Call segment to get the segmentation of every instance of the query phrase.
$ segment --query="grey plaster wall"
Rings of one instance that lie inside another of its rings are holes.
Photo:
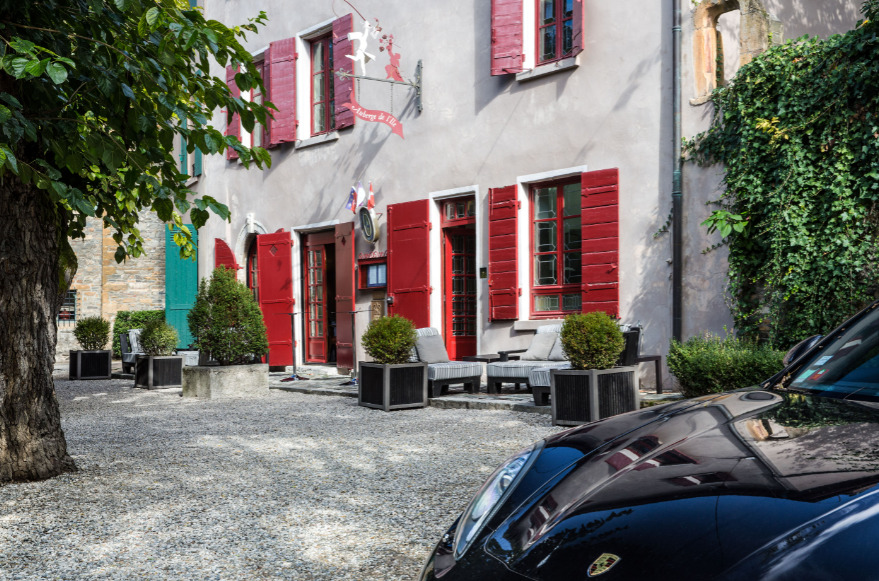
[[[196,189],[226,202],[232,211],[231,223],[213,220],[202,230],[199,263],[202,277],[214,263],[212,238],[223,238],[233,247],[251,213],[268,231],[352,218],[343,205],[353,182],[373,180],[379,213],[392,203],[429,197],[429,193],[474,186],[478,191],[479,220],[485,225],[488,189],[517,183],[516,177],[582,166],[592,169],[620,168],[620,304],[622,320],[645,324],[644,352],[666,352],[671,330],[671,236],[656,235],[670,214],[673,161],[672,106],[672,0],[586,0],[585,51],[578,56],[578,67],[522,83],[512,75],[493,77],[489,74],[490,2],[446,2],[372,0],[354,3],[368,20],[378,18],[385,31],[394,35],[404,77],[412,77],[418,59],[424,64],[424,111],[416,112],[411,91],[362,80],[357,97],[363,107],[391,111],[403,122],[405,140],[393,135],[385,125],[358,121],[355,128],[341,131],[337,140],[302,149],[288,145],[272,150],[273,168],[261,172],[215,156],[208,158]],[[686,294],[685,335],[711,330],[718,332],[731,323],[724,301],[725,257],[723,251],[702,255],[701,250],[714,242],[699,224],[709,214],[705,202],[718,196],[720,171],[685,167]],[[244,43],[251,52],[351,11],[345,2],[263,2],[270,24]],[[691,3],[683,2],[683,134],[688,137],[707,127],[711,105],[693,107],[687,104],[693,96]],[[800,1],[816,19],[795,18],[796,26],[824,33],[848,27],[854,2]],[[527,345],[531,333],[516,333],[511,322],[487,323],[487,292],[482,292],[480,351],[487,352]],[[256,14],[253,3],[233,0],[205,0],[206,15],[231,25]],[[385,58],[372,43],[379,58],[369,73],[383,77]],[[779,0],[775,12],[783,18],[797,12]],[[367,309],[372,294],[358,293],[358,309]],[[817,18],[823,7],[840,4],[843,8],[826,10],[827,18]],[[487,264],[487,246],[483,243],[480,266]],[[225,117],[218,113],[213,122],[225,128]],[[358,253],[373,249],[358,239]],[[221,77],[225,73],[217,66],[210,72]],[[368,319],[363,314],[358,334]],[[354,14],[355,30],[362,20]]]

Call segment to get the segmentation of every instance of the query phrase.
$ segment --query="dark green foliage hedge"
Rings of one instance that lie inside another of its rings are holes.
[[[178,337],[176,330],[162,319],[155,319],[148,322],[144,327],[140,335],[140,341],[142,349],[147,355],[156,356],[164,356],[171,355],[176,348]]]
[[[410,320],[397,315],[383,317],[372,320],[361,338],[361,342],[366,352],[376,363],[391,364],[408,363],[411,351],[415,345],[416,337],[414,324]]]
[[[76,323],[73,333],[83,350],[103,350],[108,342],[110,331],[110,323],[101,317],[95,316],[82,318]]]
[[[766,344],[729,336],[722,338],[708,335],[693,337],[682,344],[673,340],[667,357],[668,369],[676,377],[681,393],[686,397],[694,397],[752,386],[766,379],[783,368],[782,360],[784,356],[784,352],[772,348]]]
[[[740,69],[731,83],[713,92],[714,120],[712,127],[686,144],[690,157],[701,164],[723,163],[725,192],[706,224],[711,232],[717,230],[729,248],[729,288],[737,332],[758,337],[764,324],[768,324],[768,338],[776,347],[787,348],[804,338],[833,328],[879,295],[879,72],[879,2],[872,0],[863,4],[864,21],[851,31],[825,39],[804,37],[770,49]]]
[[[222,267],[214,270],[209,281],[201,280],[195,303],[187,317],[190,331],[195,339],[193,345],[210,359],[216,360],[222,365],[250,364],[255,358],[260,358],[270,351],[262,313],[250,289],[236,279],[234,271]]]
[[[573,314],[566,317],[562,326],[560,334],[563,349],[574,369],[610,369],[615,365],[624,348],[624,338],[616,321],[605,312],[592,312],[583,314]]]
[[[121,311],[117,312],[113,327],[113,340],[112,345],[114,357],[121,357],[121,346],[119,336],[127,332],[132,329],[142,329],[151,321],[165,321],[165,314],[164,310],[143,310],[141,311]]]

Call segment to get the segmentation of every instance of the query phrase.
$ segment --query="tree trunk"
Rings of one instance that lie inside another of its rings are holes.
[[[8,173],[0,184],[0,482],[36,480],[48,478],[77,469],[68,454],[52,377],[57,329],[56,318],[59,301],[59,243],[66,235],[53,206],[44,192],[31,185],[24,185]]]

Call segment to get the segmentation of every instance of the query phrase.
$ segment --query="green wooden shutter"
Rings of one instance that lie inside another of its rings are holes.
[[[173,239],[173,234],[180,231],[176,228],[172,231],[166,229],[165,260],[166,269],[165,274],[165,313],[166,321],[177,330],[179,339],[177,348],[184,348],[190,345],[194,339],[190,333],[187,320],[188,313],[194,304],[198,288],[197,260],[182,259],[179,254],[179,248]],[[193,243],[197,244],[198,239],[197,232],[192,225],[186,225],[192,233]]]
[[[202,175],[202,152],[197,146],[194,151],[194,157],[192,175],[194,177]]]
[[[189,173],[187,165],[188,158],[186,149],[187,147],[187,143],[186,138],[182,135],[180,135],[180,172],[188,175]],[[187,119],[183,117],[181,124],[181,128],[186,129],[187,127]]]

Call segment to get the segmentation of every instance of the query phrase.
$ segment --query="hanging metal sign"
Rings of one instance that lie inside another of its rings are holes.
[[[352,54],[344,55],[359,65],[360,75],[350,73],[343,71],[336,71],[337,76],[350,78],[404,85],[408,86],[416,90],[415,102],[418,113],[422,111],[421,75],[422,65],[418,60],[414,81],[405,81],[399,71],[401,54],[394,51],[394,35],[381,34],[382,30],[377,18],[374,26],[364,19],[362,32],[349,32],[347,36],[352,42]],[[365,121],[383,123],[390,127],[393,133],[404,139],[402,123],[390,112],[365,108],[352,97],[351,101],[343,104],[358,118]],[[379,51],[388,53],[389,63],[385,67],[386,79],[365,76],[367,63],[376,60],[376,56],[369,52],[369,38],[378,39]]]

